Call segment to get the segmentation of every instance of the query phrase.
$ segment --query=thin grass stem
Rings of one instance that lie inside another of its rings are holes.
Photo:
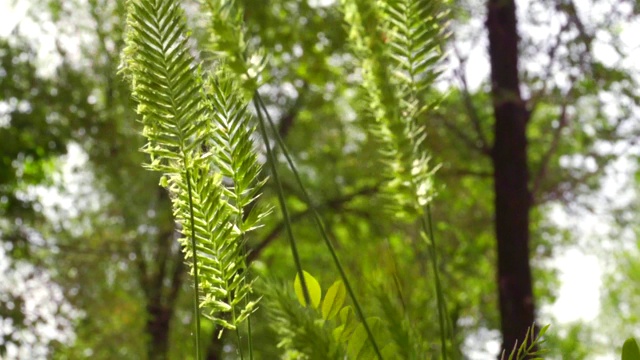
[[[248,342],[249,352],[249,359],[252,360],[253,360],[253,348],[252,335],[252,331],[251,316],[248,316],[247,319]]]
[[[200,349],[200,323],[199,300],[199,286],[198,263],[195,234],[195,226],[192,189],[190,170],[187,167],[186,172],[187,184],[189,201],[190,213],[191,241],[193,255],[194,285],[193,312],[195,320],[195,360],[201,360]]]
[[[438,311],[438,318],[440,330],[440,338],[442,350],[442,356],[443,360],[447,360],[448,356],[446,340],[447,334],[446,336],[445,313],[446,309],[444,301],[444,296],[439,273],[437,258],[436,245],[434,235],[432,220],[431,208],[430,204],[427,204],[426,209],[426,214],[421,215],[421,220],[422,226],[429,239],[429,246],[431,257],[431,262],[433,270],[436,294]]]
[[[237,351],[239,355],[241,360],[243,360],[244,359],[243,354],[241,343],[241,340],[240,331],[239,327],[236,327],[236,331],[237,341]]]
[[[352,300],[357,313],[361,320],[377,357],[381,360],[383,359],[381,352],[368,323],[351,285],[347,277],[343,267],[331,242],[328,237],[322,220],[303,183],[295,165],[285,144],[277,130],[273,121],[270,116],[260,95],[256,92],[254,101],[259,103],[264,111],[275,138],[285,157],[307,204],[311,208],[314,220],[329,251],[349,295]]]
[[[267,132],[263,115],[260,109],[259,103],[256,99],[260,95],[256,95],[253,100],[259,121],[259,125],[262,137],[266,147],[268,162],[270,165],[272,175],[276,184],[278,198],[282,213],[286,231],[295,265],[298,272],[305,301],[306,304],[311,304],[311,301],[300,259],[295,239],[292,231],[291,222],[284,195],[284,193],[277,169],[276,164],[276,159],[271,148]],[[269,116],[267,111],[267,116]]]

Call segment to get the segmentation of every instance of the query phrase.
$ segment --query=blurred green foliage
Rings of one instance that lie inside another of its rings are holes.
[[[92,0],[34,1],[28,17],[56,30],[57,45],[44,65],[33,42],[19,28],[0,44],[0,240],[13,265],[25,261],[51,276],[50,281],[64,288],[65,300],[81,313],[73,319],[74,343],[50,342],[51,359],[85,358],[189,359],[190,338],[189,283],[175,238],[168,197],[158,186],[158,177],[140,167],[146,158],[138,150],[143,143],[127,88],[118,73],[124,18],[124,1]],[[291,0],[241,0],[250,45],[268,53],[267,78],[261,90],[310,191],[327,222],[329,234],[356,283],[356,291],[369,300],[393,293],[385,310],[402,309],[425,342],[424,349],[437,348],[437,318],[434,297],[427,264],[428,252],[413,225],[390,221],[378,192],[382,177],[375,155],[377,149],[353,109],[363,94],[355,86],[359,75],[354,72],[354,56],[347,47],[342,15],[335,3]],[[606,168],[619,154],[607,146],[637,137],[633,110],[638,100],[636,81],[629,70],[597,61],[582,35],[567,30],[552,61],[558,72],[569,74],[569,87],[557,80],[554,73],[527,71],[527,65],[540,63],[535,54],[548,54],[556,38],[540,43],[523,30],[524,85],[530,95],[532,117],[528,126],[532,200],[536,205],[532,219],[532,260],[535,267],[537,304],[550,304],[557,294],[557,278],[545,263],[560,249],[575,243],[575,237],[548,217],[551,208],[559,205],[582,206],[599,187]],[[433,207],[447,301],[458,352],[478,330],[499,328],[493,223],[493,188],[489,155],[493,117],[486,81],[476,88],[464,87],[457,76],[445,75],[443,89],[449,94],[437,110],[424,118],[428,149],[442,169],[436,174],[438,194]],[[279,164],[305,266],[323,284],[331,284],[337,277],[309,216],[310,211],[284,164]],[[617,270],[605,284],[612,289],[605,302],[608,316],[625,322],[607,321],[629,334],[638,327],[638,249],[623,249],[623,256],[616,256]],[[295,272],[277,215],[250,240],[254,270],[264,278],[289,280]],[[599,345],[609,349],[621,344],[597,341],[599,333],[584,323],[565,328],[553,325],[548,347],[555,358],[586,359]],[[278,335],[269,326],[268,314],[260,310],[254,323],[256,358],[275,359],[280,353]],[[468,41],[463,30],[475,28],[473,9],[483,3],[458,1],[453,6],[452,47]],[[86,186],[81,193],[60,179],[68,147],[78,145],[87,159],[76,172]],[[235,358],[234,339],[226,335],[218,341],[213,325],[206,323],[208,359]],[[49,216],[41,198],[30,195],[35,188],[59,188],[59,201],[75,211]],[[24,324],[23,299],[0,297],[0,318]],[[197,27],[209,19],[196,2],[185,2],[199,47],[204,48],[208,40]],[[385,301],[368,301],[367,312],[384,313]],[[50,76],[38,71],[54,58],[62,59]],[[594,23],[588,35],[600,30],[615,35],[609,24]],[[274,189],[269,185],[261,202],[274,203]],[[16,339],[4,335],[0,351]],[[618,100],[604,106],[602,97],[607,94]],[[565,18],[562,6],[555,15]],[[618,104],[616,112],[605,110]],[[577,26],[568,20],[568,30]],[[168,347],[157,346],[164,339]]]

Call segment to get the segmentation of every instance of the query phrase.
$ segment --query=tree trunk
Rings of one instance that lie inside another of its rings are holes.
[[[148,351],[148,359],[153,360],[166,360],[168,357],[168,347],[170,324],[173,310],[157,304],[149,304],[146,308],[148,317],[146,325],[146,330],[148,338],[147,353]]]
[[[136,262],[139,272],[139,281],[145,297],[146,322],[147,352],[149,360],[166,360],[169,356],[169,338],[171,321],[175,310],[178,297],[184,281],[185,269],[183,256],[178,247],[174,245],[176,234],[172,220],[159,216],[158,222],[163,230],[153,239],[149,239],[148,251],[152,252],[152,257],[146,257],[143,252],[142,239],[133,243],[136,256]],[[159,202],[164,203],[158,206],[158,209],[170,209],[168,193],[163,188],[158,188]],[[170,213],[163,214],[168,217]]]
[[[492,97],[495,120],[494,129],[495,139],[492,155],[494,170],[495,214],[495,225],[497,242],[499,302],[503,340],[503,348],[509,353],[516,343],[520,344],[534,320],[534,304],[529,256],[529,213],[531,206],[531,199],[528,187],[526,124],[529,116],[519,90],[518,55],[518,36],[516,24],[516,9],[514,0],[488,0],[488,16],[486,24],[489,35],[489,50],[491,67]]]
[[[148,337],[147,350],[149,360],[166,360],[169,355],[169,337],[171,320],[175,311],[176,301],[183,283],[184,266],[182,254],[178,251],[168,255],[170,251],[167,244],[167,249],[158,252],[163,255],[155,259],[158,263],[160,271],[155,272],[150,281],[143,281],[147,304],[146,307],[147,314],[146,331]],[[173,239],[172,235],[160,235],[161,238]],[[171,272],[166,271],[173,267]],[[149,279],[148,275],[145,279]]]

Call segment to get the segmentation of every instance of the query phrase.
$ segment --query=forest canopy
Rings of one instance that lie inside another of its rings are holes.
[[[0,359],[44,359],[490,359],[521,348],[512,358],[589,359],[635,356],[640,327],[637,195],[638,180],[640,15],[635,1],[511,0],[304,0],[18,0],[0,6],[0,73]]]

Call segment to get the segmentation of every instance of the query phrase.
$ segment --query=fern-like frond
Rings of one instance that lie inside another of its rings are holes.
[[[542,355],[546,354],[548,350],[540,347],[545,341],[543,338],[550,325],[546,325],[539,330],[536,335],[536,328],[534,323],[532,326],[527,329],[527,332],[520,345],[516,344],[509,355],[508,360],[524,360],[528,359],[539,360],[543,359]],[[501,356],[501,360],[505,360],[506,353],[504,350]]]
[[[441,62],[443,53],[440,47],[441,42],[444,37],[442,18],[445,14],[439,8],[441,2],[433,0],[393,0],[386,2],[384,8],[386,33],[389,34],[387,40],[392,58],[395,63],[394,75],[405,87],[401,98],[409,102],[408,106],[412,108],[416,106],[413,102],[424,101],[418,96],[429,90],[440,73],[436,66]]]
[[[280,284],[271,283],[264,287],[265,297],[268,304],[267,309],[271,326],[281,340],[278,346],[287,352],[290,358],[316,360],[332,360],[345,359],[347,351],[332,333],[333,329],[329,323],[318,319],[317,315],[309,308],[301,307],[290,292]]]
[[[441,72],[436,66],[442,61],[443,53],[440,47],[445,37],[443,19],[445,13],[440,9],[441,1],[435,0],[390,0],[383,6],[384,30],[388,37],[387,42],[393,63],[392,68],[393,76],[397,81],[399,100],[398,106],[404,127],[405,138],[412,148],[404,148],[404,156],[411,154],[411,163],[405,162],[408,171],[398,173],[395,180],[397,187],[411,183],[412,191],[417,201],[414,205],[419,214],[433,195],[432,175],[436,169],[429,166],[429,157],[421,144],[426,140],[426,129],[420,123],[419,116],[426,110],[434,107],[440,100],[439,96],[434,99],[427,99],[427,95],[435,93],[430,89]]]
[[[438,0],[389,0],[385,3],[381,1],[353,0],[342,0],[345,18],[351,29],[349,37],[361,61],[363,89],[368,96],[373,122],[368,128],[381,145],[380,150],[383,160],[385,172],[389,180],[386,184],[384,193],[389,199],[388,203],[393,214],[412,218],[421,217],[421,235],[429,245],[437,297],[442,357],[447,360],[445,305],[443,292],[439,277],[436,252],[429,209],[428,205],[433,195],[433,174],[435,170],[429,163],[430,158],[422,146],[427,134],[417,117],[435,101],[424,102],[427,90],[432,86],[438,74],[433,65],[441,59],[438,44],[442,41],[440,27],[440,14],[436,5]],[[394,96],[385,95],[390,91]]]
[[[344,15],[350,29],[349,33],[352,45],[359,58],[362,71],[362,85],[367,105],[368,113],[373,120],[367,128],[379,143],[388,182],[383,193],[389,198],[388,205],[393,214],[414,216],[420,214],[433,195],[432,177],[434,170],[429,164],[429,157],[423,149],[423,142],[426,136],[426,130],[418,124],[418,116],[425,106],[421,104],[424,91],[430,87],[438,74],[432,70],[433,63],[441,58],[436,53],[438,42],[431,37],[441,33],[436,26],[439,19],[432,20],[428,15],[435,11],[420,0],[395,0],[385,4],[362,0],[342,0]],[[418,20],[422,15],[427,18]]]
[[[251,292],[251,282],[246,280],[241,231],[234,224],[235,213],[227,206],[224,194],[227,190],[222,184],[222,175],[211,175],[209,159],[203,158],[195,162],[193,171],[181,175],[191,177],[179,179],[175,176],[170,181],[171,192],[179,195],[174,201],[174,214],[182,228],[184,237],[181,242],[185,249],[187,260],[193,256],[189,244],[191,237],[195,237],[201,288],[200,307],[205,310],[205,315],[217,324],[227,329],[235,330],[238,324],[254,311],[256,302],[242,302]],[[186,186],[189,183],[193,184],[190,200]],[[195,226],[190,228],[190,217],[193,212]]]
[[[258,196],[263,182],[259,181],[260,166],[250,138],[251,130],[246,105],[233,91],[232,86],[221,85],[211,79],[205,86],[200,70],[190,52],[188,33],[183,13],[178,1],[164,0],[130,0],[128,4],[127,46],[124,54],[125,70],[131,80],[134,96],[139,104],[137,110],[142,117],[143,134],[149,142],[142,149],[150,155],[152,161],[146,167],[163,173],[161,184],[170,191],[175,216],[184,236],[180,241],[194,277],[196,300],[195,318],[199,323],[199,307],[216,323],[227,329],[234,329],[254,311],[256,303],[248,299],[253,284],[247,277],[244,246],[245,234],[256,227],[264,213],[246,211]]]
[[[142,115],[143,135],[149,139],[143,150],[151,156],[150,169],[169,173],[181,171],[184,167],[184,158],[197,151],[204,138],[206,130],[206,122],[203,114],[206,108],[203,101],[199,72],[189,51],[186,25],[183,13],[177,1],[159,0],[129,1],[127,44],[125,51],[126,70],[131,77],[134,96],[138,102],[138,113]]]
[[[183,12],[178,2],[169,0],[130,0],[127,4],[127,20],[126,47],[124,51],[125,70],[131,80],[133,95],[138,102],[137,113],[142,116],[143,134],[148,140],[142,150],[150,155],[151,161],[147,168],[165,173],[162,182],[172,190],[173,211],[181,211],[183,233],[191,235],[189,241],[181,243],[191,259],[190,265],[194,276],[193,314],[195,319],[195,357],[199,358],[200,341],[199,290],[199,266],[196,236],[196,222],[203,222],[194,213],[194,196],[192,176],[200,170],[195,168],[207,130],[204,114],[206,108],[201,89],[201,79],[189,50],[186,26]],[[188,205],[185,210],[184,203]]]
[[[389,70],[391,64],[388,50],[385,44],[387,39],[382,26],[380,9],[375,1],[363,0],[341,0],[345,20],[349,27],[349,40],[359,60],[362,73],[363,88],[367,97],[367,108],[374,119],[379,122],[385,121],[385,126],[394,122],[398,115],[396,111],[397,95],[394,91],[393,80]],[[394,129],[388,129],[391,133],[395,133]]]
[[[207,93],[213,109],[213,120],[210,124],[213,134],[211,147],[214,154],[214,162],[224,176],[232,182],[227,187],[226,198],[236,216],[236,222],[242,234],[254,229],[266,212],[254,211],[253,203],[259,195],[260,191],[266,180],[259,178],[262,169],[250,135],[255,131],[251,116],[242,98],[238,93],[233,83],[227,79],[221,79],[217,81],[210,80],[207,87]]]
[[[236,0],[201,0],[208,22],[207,28],[209,36],[207,47],[222,63],[221,69],[228,70],[239,77],[239,86],[246,91],[247,98],[251,98],[259,86],[260,80],[259,76],[266,65],[266,56],[259,51],[251,52],[245,38],[245,30],[243,18],[244,11]]]
[[[394,301],[389,291],[381,288],[376,289],[375,298],[384,320],[382,323],[386,326],[390,339],[395,346],[397,357],[401,359],[424,359],[428,353],[428,346],[418,332],[412,327],[407,315],[403,310],[403,306]]]
[[[212,136],[208,139],[208,146],[212,154],[212,164],[223,177],[219,185],[221,192],[219,202],[223,202],[229,215],[226,219],[231,231],[225,234],[226,239],[211,239],[210,246],[226,243],[226,247],[220,248],[218,252],[221,259],[210,259],[206,256],[204,260],[218,261],[207,265],[208,269],[219,269],[216,274],[224,281],[229,293],[227,300],[211,295],[203,301],[203,306],[214,305],[220,301],[226,301],[231,307],[231,321],[215,319],[215,312],[209,315],[226,328],[234,328],[254,310],[257,302],[248,300],[252,280],[248,279],[244,261],[246,254],[244,249],[247,233],[261,226],[261,221],[268,212],[256,209],[255,201],[259,196],[266,179],[260,180],[261,167],[251,136],[254,130],[246,104],[231,81],[227,79],[209,79],[206,88],[207,97],[212,109],[212,120],[209,124]],[[240,301],[247,299],[246,304]],[[233,308],[239,309],[238,314]],[[210,284],[213,290],[215,284]]]

